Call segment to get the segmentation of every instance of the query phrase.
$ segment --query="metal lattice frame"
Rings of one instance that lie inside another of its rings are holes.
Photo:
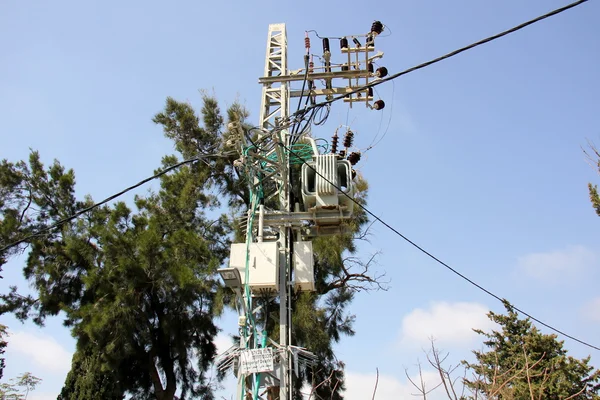
[[[289,97],[288,86],[286,82],[272,82],[263,84],[261,108],[260,113],[260,127],[268,131],[274,129],[277,125],[277,120],[282,119],[287,119],[289,112]],[[286,27],[284,23],[270,24],[268,34],[264,77],[271,77],[276,78],[288,75],[287,64],[287,38]]]

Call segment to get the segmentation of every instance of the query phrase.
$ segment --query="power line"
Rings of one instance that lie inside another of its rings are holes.
[[[55,229],[62,225],[75,219],[82,215],[111,201],[130,191],[175,169],[187,164],[202,160],[206,158],[217,156],[218,155],[204,155],[182,161],[164,169],[154,175],[143,180],[101,201],[81,210],[70,216],[64,218],[51,225],[32,234],[26,236],[1,248],[0,255],[9,249],[29,240]]]
[[[461,48],[431,60],[410,68],[382,79],[377,80],[339,96],[310,106],[296,112],[291,116],[305,115],[309,110],[329,104],[343,99],[348,96],[375,86],[379,85],[415,71],[426,67],[457,55],[463,52],[492,41],[522,29],[528,26],[550,17],[554,16],[588,1],[589,0],[580,0],[575,2],[554,10],[548,13],[523,23],[514,27]]]
[[[343,190],[320,173],[311,165],[306,162],[302,157],[298,155],[292,150],[288,148],[280,142],[279,145],[299,159],[310,168],[319,176],[334,187],[340,192],[372,217],[404,240],[417,249],[458,276],[490,296],[501,302],[510,304],[511,308],[543,326],[555,332],[586,346],[600,351],[600,347],[591,344],[566,333],[542,321],[512,304],[474,281],[452,267],[404,235],[392,226],[349,195]]]

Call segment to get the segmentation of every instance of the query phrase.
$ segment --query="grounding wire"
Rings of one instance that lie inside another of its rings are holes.
[[[297,106],[296,112],[298,112],[300,109],[308,77],[309,71],[309,57],[307,54],[305,57],[305,74],[304,74],[302,86],[300,95]],[[294,124],[292,128],[291,137],[292,135],[292,142],[296,131],[294,130],[297,130],[298,124]],[[309,96],[311,95],[307,95],[307,100]],[[309,88],[309,93],[311,89],[312,88]]]
[[[77,218],[82,215],[95,209],[121,196],[126,193],[151,181],[171,171],[184,165],[203,160],[207,158],[218,157],[222,157],[226,154],[218,154],[213,155],[204,155],[191,158],[180,162],[164,169],[154,175],[143,180],[119,192],[112,195],[101,201],[83,209],[71,215],[60,220],[49,226],[39,230],[16,241],[10,243],[0,248],[0,254],[2,254],[9,249],[29,240],[51,231]]]
[[[299,110],[296,114],[303,113],[311,109],[327,105],[340,100],[350,95],[363,91],[367,89],[395,79],[402,76],[452,57],[471,49],[500,38],[507,35],[515,32],[540,21],[568,10],[588,1],[589,0],[579,0],[563,7],[559,8],[504,31],[448,53],[444,55],[389,76],[385,78],[376,80],[366,85],[362,86],[342,95],[333,98],[310,106],[303,110]]]
[[[335,188],[355,204],[376,220],[414,247],[461,278],[490,296],[503,303],[508,303],[511,308],[534,321],[547,328],[579,343],[599,351],[600,347],[591,344],[566,333],[544,322],[510,303],[474,281],[452,267],[404,235],[388,223],[371,211],[366,207],[349,195],[338,186],[316,170],[313,166],[303,160],[303,164],[305,164],[319,176]],[[297,158],[301,158],[289,149],[283,143],[277,143]]]
[[[391,122],[393,115],[394,98],[395,88],[395,83],[396,82],[392,81],[392,99],[389,111],[389,116],[386,128],[383,134],[380,138],[376,138],[379,134],[381,126],[381,122],[383,121],[383,113],[381,118],[380,123],[377,134],[371,143],[367,148],[365,151],[366,152],[376,146],[384,139],[388,132],[390,127]]]
[[[326,36],[323,37],[319,36],[316,30],[309,30],[305,32],[311,32],[315,34],[319,39],[326,39],[324,38],[331,39],[342,39],[342,37],[338,37]]]

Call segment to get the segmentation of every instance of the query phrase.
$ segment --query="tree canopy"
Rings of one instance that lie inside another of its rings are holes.
[[[160,177],[160,189],[153,193],[135,196],[131,205],[123,201],[94,209],[80,218],[34,238],[26,244],[29,251],[24,273],[37,292],[37,298],[20,296],[16,288],[4,295],[2,311],[13,311],[22,319],[32,317],[36,323],[43,324],[45,318],[64,312],[66,324],[77,339],[77,353],[73,359],[74,368],[93,368],[96,379],[107,379],[135,398],[172,399],[177,391],[181,396],[209,393],[211,389],[206,374],[217,351],[213,342],[218,330],[213,319],[221,307],[216,300],[219,286],[214,272],[226,256],[228,248],[226,218],[212,211],[221,204],[210,188],[220,185],[213,172],[215,162],[209,160],[183,166]],[[32,152],[28,163],[3,161],[1,168],[2,210],[1,232],[6,243],[25,234],[44,228],[92,204],[92,198],[75,199],[75,172],[65,169],[57,160],[46,169],[38,152]],[[222,121],[217,118],[212,120],[205,114],[206,127],[181,127],[189,134],[183,138],[174,138],[176,148],[183,157],[197,156],[214,151]],[[175,154],[162,159],[163,169],[180,161]],[[190,111],[188,106],[177,111]],[[168,137],[170,127],[164,126]]]
[[[589,151],[583,150],[587,158],[589,163],[600,173],[600,152],[594,144],[588,141],[589,147]],[[597,215],[600,216],[600,196],[597,185],[592,183],[588,183],[588,189],[591,203]]]
[[[570,399],[585,400],[600,399],[600,370],[595,370],[590,363],[590,357],[578,359],[568,355],[563,343],[553,334],[544,334],[533,325],[529,318],[521,319],[509,303],[505,302],[506,314],[488,313],[488,318],[498,326],[490,332],[475,329],[484,339],[484,350],[474,350],[475,361],[462,361],[464,372],[457,372],[458,367],[443,365],[447,355],[441,354],[432,341],[432,347],[427,356],[427,360],[440,376],[442,382],[437,386],[443,389],[450,400],[469,400],[480,399],[501,400],[538,399],[561,400]],[[410,380],[424,399],[428,393],[438,388],[427,388]]]
[[[60,399],[122,399],[125,393],[137,398],[212,397],[213,382],[207,376],[216,351],[214,340],[218,332],[215,319],[232,295],[221,287],[215,272],[228,255],[230,240],[240,234],[239,227],[231,216],[249,205],[247,183],[232,165],[237,154],[231,151],[225,121],[244,123],[248,114],[240,104],[231,105],[224,118],[215,99],[205,94],[199,116],[190,104],[168,98],[164,109],[152,119],[173,142],[176,154],[163,157],[161,170],[184,160],[200,158],[159,177],[159,189],[146,195],[136,195],[133,200],[97,207],[77,219],[64,222],[65,218],[94,204],[91,197],[77,198],[74,171],[68,170],[56,160],[46,168],[38,151],[32,151],[28,161],[10,162],[4,159],[0,165],[0,242],[4,245],[57,224],[57,228],[48,230],[0,254],[0,267],[12,255],[28,250],[24,274],[36,292],[36,296],[22,296],[16,287],[0,296],[0,313],[13,312],[20,320],[31,319],[42,326],[46,318],[61,314],[77,341],[77,349]],[[343,363],[336,359],[331,345],[343,335],[351,335],[353,318],[346,310],[356,290],[377,283],[367,275],[368,265],[341,256],[356,251],[352,236],[364,226],[367,218],[359,212],[348,234],[315,241],[317,293],[294,293],[294,344],[309,348],[319,356],[319,364],[313,369],[302,371],[296,393],[305,382],[319,384],[319,395],[341,400],[343,390]],[[270,307],[270,330],[273,337],[277,336],[278,307]],[[357,273],[350,272],[353,265],[363,268]],[[363,197],[367,187],[362,181]]]

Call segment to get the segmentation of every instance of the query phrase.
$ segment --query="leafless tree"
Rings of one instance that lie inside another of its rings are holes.
[[[527,382],[531,400],[543,400],[545,391],[545,385],[549,378],[549,371],[545,369],[540,372],[536,368],[545,357],[545,353],[537,360],[533,362],[528,358],[525,344],[523,350],[525,357],[525,364],[520,369],[517,364],[501,372],[500,371],[498,359],[494,365],[489,366],[491,379],[481,375],[473,373],[469,380],[467,379],[468,367],[463,364],[445,366],[449,353],[442,353],[435,345],[434,340],[431,340],[431,347],[426,353],[426,359],[440,377],[441,382],[429,390],[425,384],[421,364],[418,362],[419,380],[418,384],[410,377],[407,369],[405,373],[409,381],[419,392],[414,395],[425,400],[429,394],[440,387],[443,387],[447,398],[451,400],[465,400],[469,399],[478,400],[512,400],[516,399],[511,383],[524,378]],[[533,378],[541,379],[540,383],[535,386],[531,383]],[[568,399],[574,399],[586,389],[584,388],[581,392],[572,395]]]

